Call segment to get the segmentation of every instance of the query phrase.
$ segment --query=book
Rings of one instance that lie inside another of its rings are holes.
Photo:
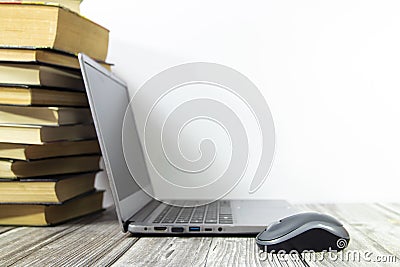
[[[68,52],[75,54],[82,52],[93,58],[100,60],[105,61],[107,55],[109,35],[109,31],[103,27],[67,9],[58,6],[36,3],[34,4],[21,2],[21,4],[17,3],[0,3],[0,43],[4,46],[29,47],[51,48]]]
[[[49,142],[72,140],[76,140],[91,139],[96,138],[96,133],[93,124],[79,124],[77,125],[71,125],[54,127],[52,126],[19,125],[0,125],[0,142],[8,143],[31,144],[41,144]]]
[[[14,179],[18,178],[35,177],[60,174],[69,174],[83,172],[97,171],[100,169],[99,164],[100,156],[96,155],[90,156],[76,156],[44,159],[28,161],[12,160],[0,160],[0,178]]]
[[[80,11],[80,3],[83,1],[81,0],[53,0],[49,2],[53,5],[59,5],[68,9],[74,12],[79,13]],[[0,2],[4,2],[29,3],[37,3],[37,1],[21,0],[0,0]]]
[[[40,204],[0,204],[0,225],[14,225],[37,226],[42,226],[56,224],[75,218],[102,210],[103,191],[95,191],[88,194],[84,194],[75,198],[66,201],[61,204],[46,205]]]
[[[79,61],[76,55],[60,51],[50,49],[34,48],[10,47],[0,47],[0,61],[7,62],[31,63],[35,63],[46,64],[55,66],[66,67],[76,69],[80,69]],[[102,61],[98,61],[102,66],[111,71],[111,64]]]
[[[83,91],[85,90],[80,71],[75,71],[53,67],[43,65],[31,64],[4,63],[0,63],[0,82],[4,84],[18,84],[36,86],[42,86],[66,88],[77,91]]]
[[[10,106],[0,106],[0,124],[20,124],[52,126],[58,126],[63,125],[92,123],[93,122],[91,114],[89,108],[78,108],[56,107],[32,107]]]
[[[52,88],[35,88],[27,86],[22,85],[16,86],[8,86],[0,85],[0,104],[7,105],[20,105],[53,106],[65,106],[84,107],[88,107],[88,102],[86,94],[83,92],[74,92],[57,90]]]
[[[35,179],[23,179],[12,181],[0,179],[0,202],[5,203],[44,203],[49,204],[60,203],[87,192],[93,191],[96,172],[89,173],[85,173],[73,175],[62,175],[51,177],[42,177]]]
[[[100,150],[99,145],[97,140],[84,140],[82,141],[69,141],[46,143],[39,145],[11,144],[13,143],[0,143],[0,158],[20,160],[31,160],[48,158],[68,156],[79,155],[100,154]]]

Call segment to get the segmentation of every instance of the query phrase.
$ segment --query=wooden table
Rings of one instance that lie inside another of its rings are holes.
[[[310,204],[308,205],[296,205],[303,210],[313,210],[331,214],[344,223],[351,236],[351,240],[347,251],[354,256],[342,254],[343,260],[335,259],[339,254],[331,254],[332,258],[328,258],[329,253],[304,256],[304,258],[263,254],[259,254],[253,237],[147,237],[137,238],[121,232],[116,219],[114,211],[110,209],[102,213],[80,219],[55,227],[0,227],[0,266],[106,266],[111,265],[122,266],[126,265],[137,266],[400,266],[400,204]],[[365,255],[358,261],[355,255]],[[391,263],[376,262],[384,260],[393,262]],[[322,255],[326,258],[321,260]]]

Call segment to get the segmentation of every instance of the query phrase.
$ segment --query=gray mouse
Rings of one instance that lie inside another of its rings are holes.
[[[349,234],[342,224],[338,220],[331,216],[315,212],[305,212],[290,216],[273,223],[257,235],[256,242],[259,247],[262,251],[276,253],[283,251],[287,253],[294,251],[298,252],[311,251],[319,252],[324,251],[339,251],[347,247],[350,239]]]

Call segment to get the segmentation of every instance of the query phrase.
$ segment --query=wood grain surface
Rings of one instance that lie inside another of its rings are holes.
[[[52,227],[0,227],[0,266],[159,266],[274,266],[278,267],[285,266],[400,266],[400,204],[394,203],[374,203],[370,204],[310,204],[296,205],[299,209],[317,211],[333,215],[343,223],[351,235],[351,239],[348,248],[341,253],[315,253],[301,256],[297,255],[277,255],[260,253],[255,243],[255,239],[250,237],[135,237],[121,232],[113,209],[72,221],[68,223]]]

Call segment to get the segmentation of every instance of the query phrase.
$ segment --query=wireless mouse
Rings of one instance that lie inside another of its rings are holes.
[[[338,220],[331,216],[315,212],[305,212],[290,216],[273,223],[257,235],[256,242],[260,249],[265,252],[277,253],[281,251],[288,253],[292,251],[300,252],[311,251],[319,252],[324,251],[339,251],[347,247],[350,237],[348,232]]]

